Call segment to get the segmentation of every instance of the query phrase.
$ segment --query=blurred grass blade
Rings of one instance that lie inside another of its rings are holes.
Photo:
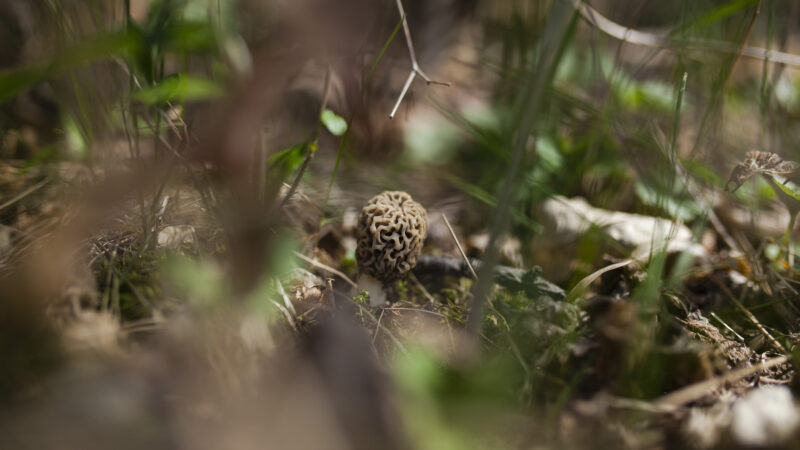
[[[497,200],[492,194],[486,191],[479,186],[468,182],[456,176],[445,173],[443,178],[460,190],[479,201],[493,208],[497,207]],[[512,208],[510,213],[515,223],[520,224],[535,232],[541,232],[541,225],[517,210]]]
[[[379,63],[383,57],[386,51],[400,29],[405,19],[404,15],[398,22],[395,27],[391,34],[379,52],[375,60],[371,66],[366,77],[366,85],[370,82]]]
[[[497,203],[493,195],[476,185],[468,182],[452,174],[444,173],[443,178],[453,185],[453,186],[479,201],[492,207],[496,207]]]
[[[98,36],[63,51],[57,56],[21,67],[0,72],[0,103],[4,103],[16,95],[47,79],[60,75],[65,72],[90,63],[106,59],[113,56],[127,57],[139,53],[142,43],[140,32],[134,29],[121,32],[116,32]]]
[[[759,3],[759,0],[738,0],[726,4],[694,20],[683,25],[672,32],[671,34],[675,34],[694,28],[701,28],[716,22],[721,21],[729,17],[743,9],[753,6]]]
[[[150,106],[163,104],[169,101],[177,100],[181,102],[195,100],[199,100],[213,98],[220,96],[223,92],[222,87],[213,81],[203,78],[187,76],[181,74],[165,78],[153,86],[141,90],[132,95],[133,99]]]

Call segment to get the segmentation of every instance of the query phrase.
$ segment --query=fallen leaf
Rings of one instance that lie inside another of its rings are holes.
[[[748,179],[755,174],[760,173],[775,175],[788,178],[793,175],[796,170],[800,168],[800,164],[790,161],[784,161],[777,153],[757,151],[750,151],[745,155],[745,159],[734,168],[728,180],[725,185],[725,192],[735,192]],[[731,184],[735,185],[733,189],[728,189]]]

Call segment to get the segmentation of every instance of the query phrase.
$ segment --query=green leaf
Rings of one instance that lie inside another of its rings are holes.
[[[147,105],[156,105],[163,104],[169,101],[177,100],[182,102],[188,100],[199,100],[217,97],[222,94],[222,88],[217,84],[210,80],[202,78],[180,75],[176,75],[165,78],[152,87],[145,88],[133,94],[133,99]]]
[[[783,177],[776,175],[770,175],[773,180],[773,185],[777,187],[786,194],[791,197],[795,199],[800,201],[800,186],[789,180]]]
[[[272,169],[280,172],[282,177],[288,176],[291,173],[302,163],[304,156],[305,144],[299,144],[272,155],[268,160],[269,165]]]
[[[325,109],[321,114],[320,119],[327,129],[331,133],[336,136],[342,136],[347,130],[347,122],[341,117],[337,115],[329,109]]]

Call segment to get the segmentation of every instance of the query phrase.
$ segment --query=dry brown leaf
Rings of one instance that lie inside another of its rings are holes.
[[[777,153],[757,151],[750,151],[745,155],[745,159],[734,168],[728,180],[725,185],[725,191],[735,192],[748,178],[758,173],[763,173],[772,175],[776,175],[787,178],[793,175],[796,170],[800,168],[800,164],[790,161],[784,161]],[[733,189],[729,189],[731,183],[735,185]]]

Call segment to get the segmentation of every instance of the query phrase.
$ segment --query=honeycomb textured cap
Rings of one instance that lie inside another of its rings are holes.
[[[356,258],[360,271],[377,279],[387,281],[399,278],[415,266],[427,233],[427,214],[424,208],[403,191],[386,191],[372,198],[362,209],[358,222]]]

